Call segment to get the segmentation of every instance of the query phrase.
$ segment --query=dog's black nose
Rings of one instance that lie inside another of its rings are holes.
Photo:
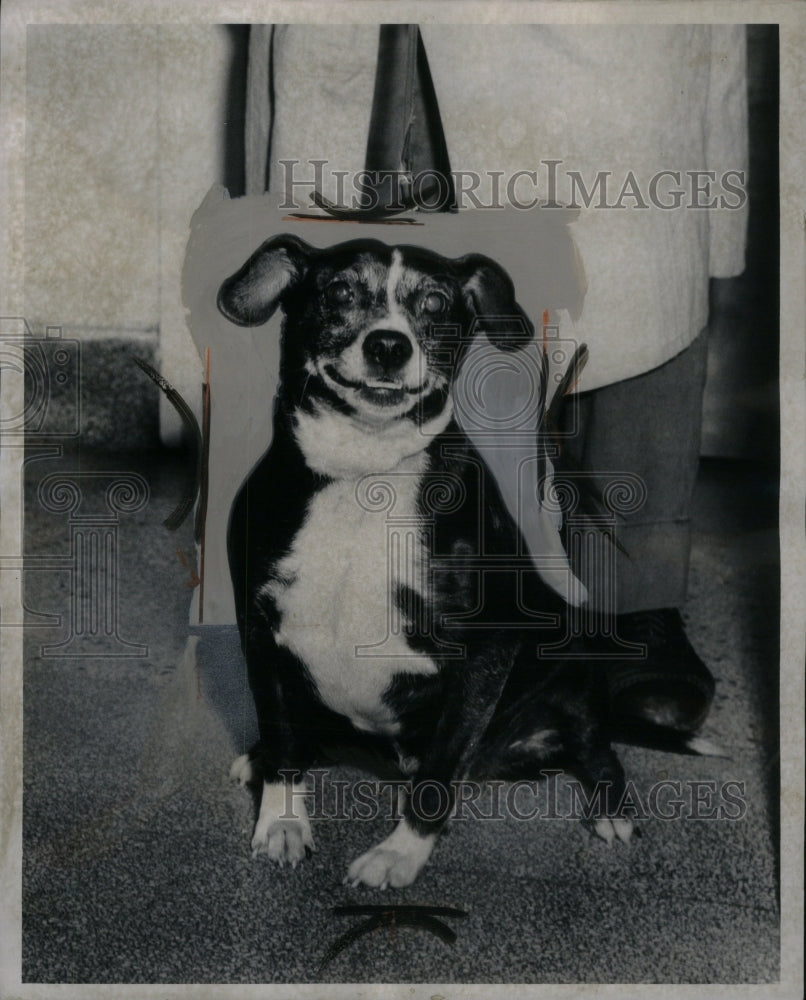
[[[413,348],[410,340],[406,335],[398,331],[381,329],[370,332],[365,339],[363,345],[363,352],[367,360],[379,366],[386,372],[402,367],[412,356]]]

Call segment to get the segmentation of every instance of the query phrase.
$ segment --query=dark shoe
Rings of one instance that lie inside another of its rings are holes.
[[[616,659],[606,665],[609,690],[611,718],[614,722],[640,726],[650,724],[684,733],[692,733],[699,729],[707,717],[713,698],[715,686],[714,678],[688,641],[678,609],[661,609],[616,616],[616,632],[619,640],[646,645],[646,658]]]

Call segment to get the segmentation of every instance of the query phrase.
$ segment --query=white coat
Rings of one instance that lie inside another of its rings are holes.
[[[747,164],[746,81],[744,28],[731,25],[421,25],[453,170],[481,175],[478,198],[491,195],[490,172],[501,172],[499,200],[524,205],[536,198],[580,205],[581,213],[573,228],[589,284],[582,314],[564,335],[589,345],[590,361],[578,389],[591,389],[651,370],[684,349],[707,323],[709,277],[728,277],[743,271],[747,206],[744,192]],[[340,193],[332,170],[360,171],[364,165],[377,55],[378,25],[289,26],[275,29],[273,47],[273,107],[268,102],[269,28],[253,28],[250,56],[250,103],[247,137],[248,194],[264,190],[270,124],[271,129],[270,191],[280,195],[290,174],[279,161],[302,160],[295,176],[312,175],[304,161],[324,159],[322,193],[336,201]],[[507,183],[519,170],[525,172],[507,193]],[[307,190],[297,194],[305,205]]]

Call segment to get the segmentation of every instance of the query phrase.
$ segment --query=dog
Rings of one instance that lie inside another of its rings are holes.
[[[262,326],[279,307],[283,313],[280,377],[271,446],[243,484],[231,510],[228,549],[239,631],[258,718],[260,742],[232,765],[232,779],[263,787],[251,848],[294,867],[315,847],[304,799],[304,776],[327,747],[367,745],[394,761],[411,780],[399,822],[388,837],[349,864],[345,883],[380,888],[408,886],[426,864],[454,801],[456,781],[537,777],[548,767],[571,771],[588,789],[605,788],[607,808],[594,827],[605,840],[630,841],[632,821],[618,812],[626,781],[603,724],[601,669],[581,658],[553,661],[540,651],[565,634],[566,605],[541,579],[524,553],[525,545],[490,472],[453,417],[452,385],[470,338],[482,332],[501,351],[517,351],[532,338],[533,326],[515,299],[512,280],[496,262],[476,253],[452,260],[422,248],[359,240],[320,250],[289,234],[267,240],[220,288],[217,307],[235,325]]]

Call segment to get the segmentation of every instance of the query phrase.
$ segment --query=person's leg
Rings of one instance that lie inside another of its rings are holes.
[[[623,552],[600,542],[571,552],[575,570],[588,588],[591,605],[604,615],[616,614],[612,629],[619,640],[647,645],[647,658],[620,657],[618,645],[608,669],[614,712],[625,719],[649,720],[690,730],[702,724],[713,696],[713,680],[686,638],[678,610],[685,601],[690,547],[690,504],[698,468],[703,394],[707,355],[707,334],[702,332],[692,345],[664,365],[644,375],[580,395],[576,409],[577,433],[566,446],[571,466],[591,477],[601,493],[621,479],[631,484],[633,497],[645,495],[644,503],[622,503],[614,531]],[[603,552],[615,563],[613,574],[603,574],[596,557]]]
[[[615,535],[625,551],[616,553],[616,594],[605,593],[594,567],[583,564],[578,567],[595,607],[620,613],[664,607],[680,607],[685,597],[690,538],[690,503],[699,464],[703,390],[707,355],[707,336],[703,333],[684,351],[652,372],[580,395],[577,408],[578,434],[568,439],[568,451],[573,468],[592,475],[592,481],[601,492],[620,479],[639,479],[645,490],[645,500],[637,510],[620,510]]]

